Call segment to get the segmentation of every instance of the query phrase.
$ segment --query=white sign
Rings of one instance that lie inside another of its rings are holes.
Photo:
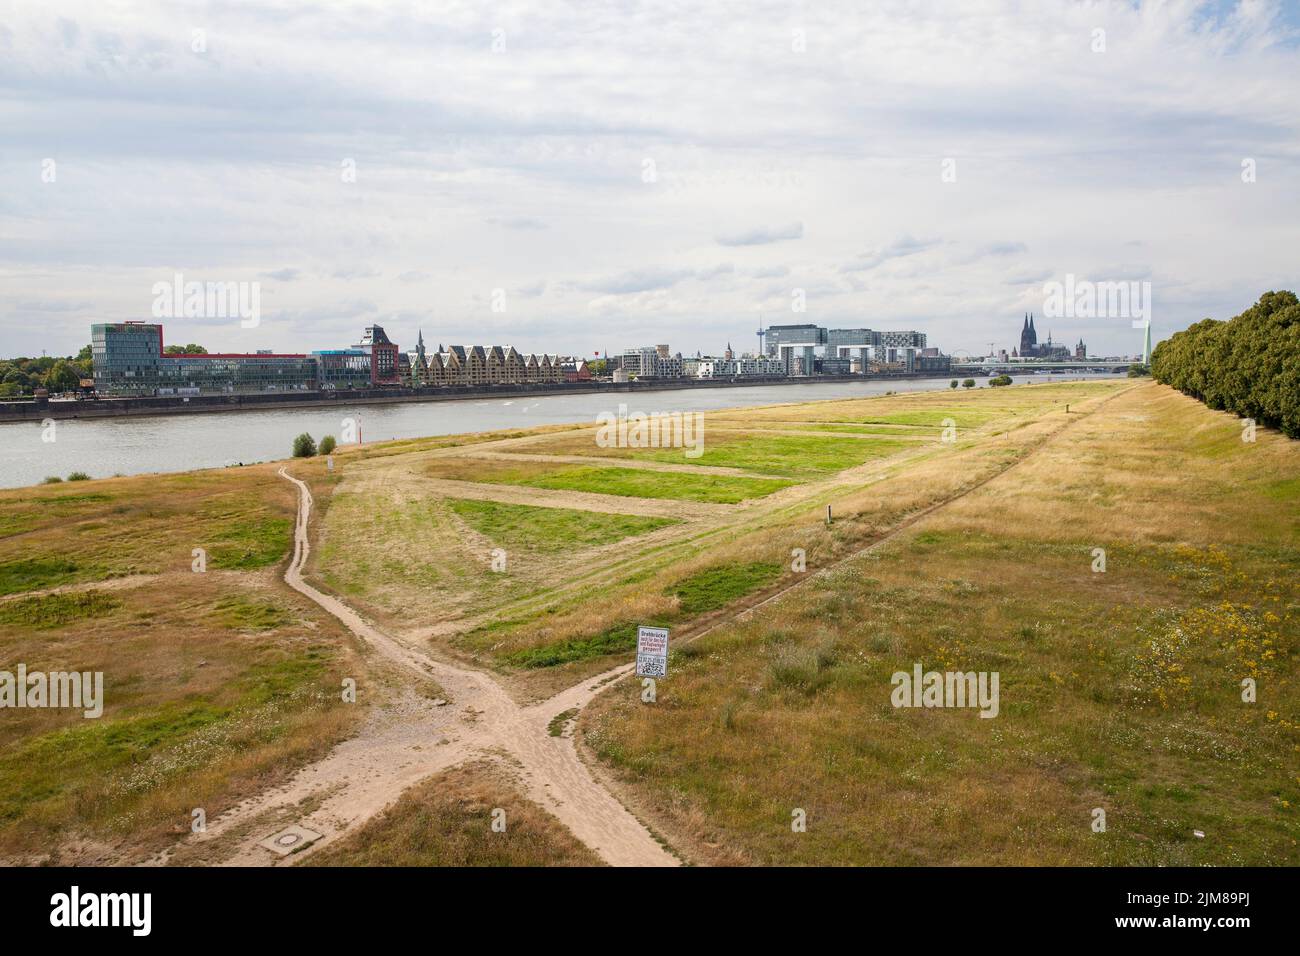
[[[646,677],[666,677],[669,633],[667,628],[639,626],[637,637],[636,675]]]

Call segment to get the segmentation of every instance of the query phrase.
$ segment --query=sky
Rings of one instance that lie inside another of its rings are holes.
[[[941,0],[448,3],[220,2],[0,2],[0,356],[76,353],[94,321],[153,320],[159,282],[240,282],[260,296],[256,326],[229,313],[162,318],[167,342],[197,342],[217,352],[345,348],[376,322],[400,345],[478,344],[584,355],[662,342],[686,354],[755,348],[759,323],[924,330],[944,352],[979,354],[1017,344],[1024,313],[1034,311],[1040,340],[1086,341],[1092,355],[1135,354],[1141,335],[1124,316],[1044,317],[1050,281],[1150,282],[1154,340],[1205,317],[1231,318],[1271,289],[1300,287],[1300,1]]]

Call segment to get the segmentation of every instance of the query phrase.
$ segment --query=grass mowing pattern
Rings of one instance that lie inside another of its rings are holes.
[[[679,523],[675,519],[589,512],[571,509],[540,507],[470,499],[452,499],[447,502],[450,509],[473,529],[508,549],[544,552],[561,552],[594,547],[647,533],[662,527]]]

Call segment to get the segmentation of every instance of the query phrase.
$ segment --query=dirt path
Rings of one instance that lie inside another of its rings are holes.
[[[338,619],[364,643],[397,668],[434,681],[454,703],[440,706],[432,700],[408,699],[398,712],[381,712],[354,738],[334,749],[326,758],[299,771],[287,784],[243,803],[208,824],[207,831],[161,854],[153,863],[197,861],[237,865],[275,864],[281,860],[258,844],[290,822],[324,834],[311,848],[285,860],[295,862],[382,810],[408,787],[431,774],[495,751],[512,757],[525,794],[554,815],[608,864],[627,866],[672,866],[678,863],[624,807],[589,774],[570,739],[549,736],[546,712],[536,707],[520,708],[490,675],[437,661],[399,642],[366,621],[343,602],[310,586],[301,575],[311,551],[308,532],[313,500],[308,486],[282,468],[278,474],[298,486],[300,502],[295,530],[293,558],[285,574],[285,582]],[[205,848],[217,859],[203,858]],[[295,815],[294,808],[311,806]]]

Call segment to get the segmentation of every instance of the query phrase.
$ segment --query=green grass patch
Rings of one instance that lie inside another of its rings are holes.
[[[548,734],[552,737],[558,737],[562,736],[565,723],[571,719],[577,716],[579,712],[577,708],[571,708],[557,714],[548,724]]]
[[[532,487],[642,498],[690,500],[711,503],[733,504],[749,499],[763,497],[794,483],[786,480],[654,471],[620,468],[593,467],[563,468],[552,473],[526,479],[519,483]]]
[[[236,752],[249,743],[270,741],[282,732],[292,712],[309,705],[313,696],[303,691],[319,683],[332,654],[326,649],[312,649],[292,657],[256,664],[216,695],[191,695],[130,714],[85,721],[39,735],[0,751],[0,821],[15,821],[34,813],[56,819],[68,812],[71,804],[83,824],[106,819],[126,800],[146,794],[166,781],[203,766],[227,752]],[[112,701],[111,686],[104,695]]]
[[[91,590],[83,592],[50,594],[38,597],[22,598],[0,603],[0,625],[13,625],[38,629],[47,629],[61,626],[76,620],[109,613],[121,606],[121,601],[103,592]]]
[[[644,534],[662,527],[679,523],[676,519],[591,512],[569,509],[540,507],[469,499],[450,499],[447,506],[471,528],[507,549],[542,552],[569,551],[595,547]]]
[[[615,653],[623,653],[635,650],[637,643],[637,624],[617,624],[592,637],[572,639],[514,652],[505,656],[504,661],[512,666],[528,669],[550,667],[589,659]]]
[[[48,558],[24,558],[0,563],[0,595],[5,595],[49,588],[73,582],[95,573],[98,569],[67,558],[52,557]]]
[[[770,584],[780,576],[783,565],[772,562],[752,562],[745,564],[720,565],[706,569],[670,587],[666,592],[679,598],[681,613],[688,615],[695,615],[715,610],[752,591]]]
[[[710,466],[730,467],[786,477],[812,477],[837,472],[859,465],[874,458],[885,457],[910,446],[910,443],[884,438],[852,438],[837,436],[744,435],[711,442],[706,440],[703,454],[696,458],[684,458],[681,449],[634,449],[633,456],[668,462]]]
[[[1273,499],[1285,501],[1300,499],[1300,477],[1271,482],[1264,487],[1264,494]]]
[[[236,630],[268,630],[278,628],[290,622],[290,616],[284,608],[274,603],[248,600],[239,596],[220,600],[215,606],[214,618],[225,627]]]
[[[228,522],[214,530],[207,546],[210,567],[226,570],[252,570],[275,564],[285,556],[291,544],[292,519],[266,515]]]

